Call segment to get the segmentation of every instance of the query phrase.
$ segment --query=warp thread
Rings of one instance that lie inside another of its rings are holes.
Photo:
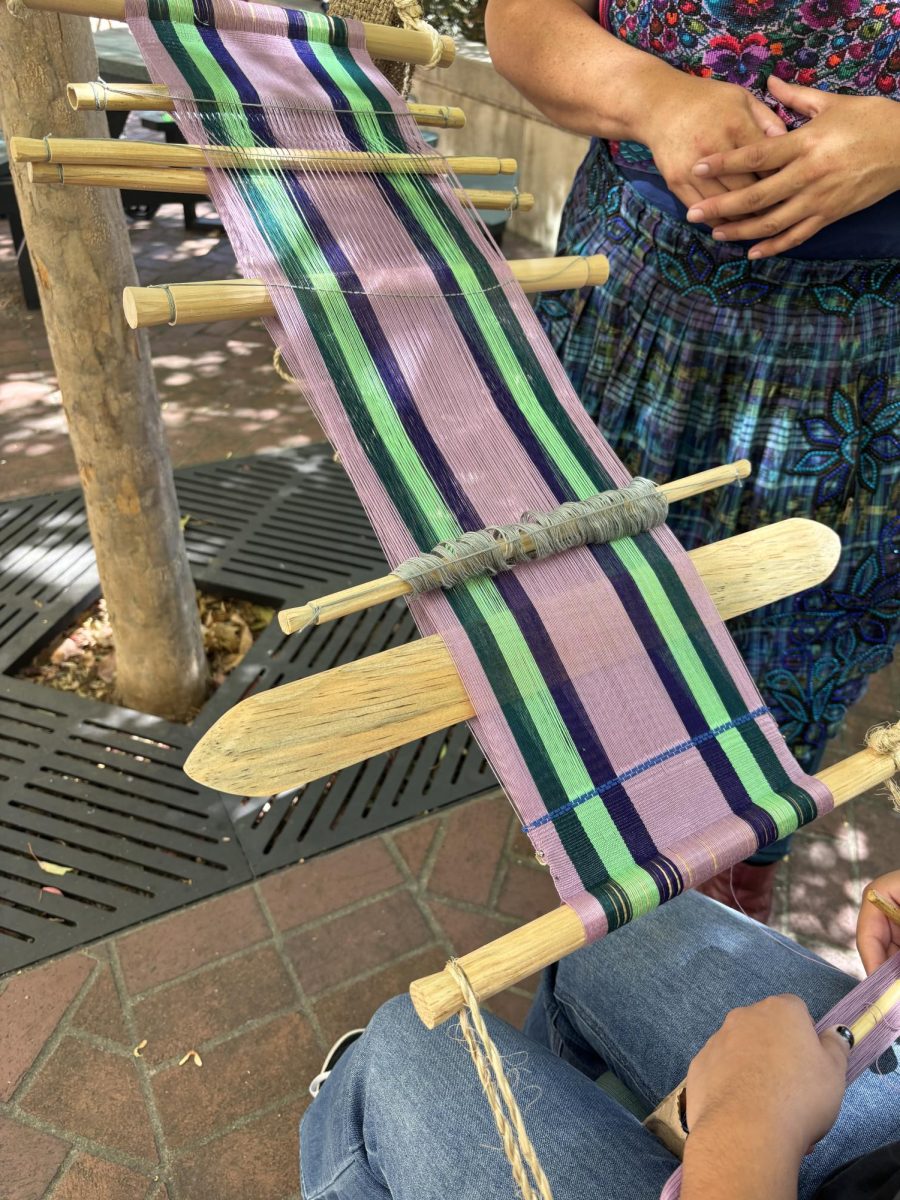
[[[891,757],[897,771],[900,772],[900,719],[893,724],[887,723],[871,728],[866,735],[866,746],[879,754],[883,754]],[[896,777],[887,781],[887,789],[896,812],[900,813],[900,782]]]
[[[459,1014],[460,1028],[491,1109],[516,1184],[524,1200],[553,1200],[550,1185],[526,1130],[523,1117],[503,1067],[502,1058],[487,1029],[476,994],[458,960],[452,958],[446,966],[459,988],[467,1006]]]
[[[664,523],[669,512],[666,494],[650,480],[635,477],[625,488],[606,491],[581,501],[566,502],[548,513],[524,513],[520,522],[465,533],[457,539],[440,543],[430,552],[405,560],[392,569],[392,573],[405,580],[416,594],[441,587],[448,588],[468,579],[510,570],[517,563],[541,559],[581,545],[603,543],[645,532]]]

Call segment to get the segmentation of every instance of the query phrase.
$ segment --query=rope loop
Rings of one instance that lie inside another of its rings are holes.
[[[459,960],[451,959],[446,967],[459,987],[467,1007],[459,1013],[460,1029],[491,1109],[517,1187],[524,1200],[553,1200],[551,1187],[526,1130],[523,1117],[505,1072],[501,1056],[488,1031],[477,997]]]
[[[273,357],[272,364],[277,375],[284,381],[290,383],[295,383],[296,379],[290,372],[285,364],[283,353],[281,347],[276,347]]]
[[[427,70],[435,68],[439,63],[443,54],[443,43],[441,37],[433,27],[423,19],[423,9],[417,0],[393,0],[394,6],[401,23],[405,27],[429,34],[432,40],[432,54],[430,60],[422,66]]]

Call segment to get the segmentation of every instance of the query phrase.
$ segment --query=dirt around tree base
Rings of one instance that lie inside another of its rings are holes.
[[[104,602],[102,598],[77,617],[63,632],[41,650],[17,673],[18,677],[46,686],[110,704],[117,704],[115,648]],[[274,609],[248,600],[220,596],[198,591],[197,598],[207,659],[210,667],[211,691],[215,690],[241,661],[259,635],[273,619]]]

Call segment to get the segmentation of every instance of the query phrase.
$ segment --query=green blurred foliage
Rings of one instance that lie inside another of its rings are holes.
[[[426,18],[440,33],[484,43],[484,16],[487,0],[424,0],[423,6]]]

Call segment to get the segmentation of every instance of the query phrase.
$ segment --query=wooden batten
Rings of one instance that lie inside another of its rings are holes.
[[[439,636],[431,636],[247,698],[225,713],[198,742],[184,765],[187,775],[206,786],[239,795],[269,795],[306,783],[476,715],[446,645]],[[689,556],[724,619],[748,612],[822,582],[832,573],[840,553],[840,540],[832,530],[814,521],[793,518],[693,550]]]
[[[260,318],[274,315],[275,310],[265,283],[261,280],[230,279],[230,280],[126,288],[123,293],[123,303],[126,319],[132,329],[167,324],[179,325],[219,320]],[[527,294],[543,291],[559,291],[603,284],[608,277],[608,260],[602,255],[554,258],[510,260],[508,264],[516,280]]]
[[[208,186],[205,174],[202,170],[173,168],[143,168],[96,166],[67,166],[51,163],[27,163],[28,178],[35,184],[61,184],[69,186],[105,187],[136,191],[145,191],[191,195],[208,195]],[[456,195],[476,209],[502,211],[530,211],[536,202],[533,195],[510,190],[454,189]]]
[[[514,175],[517,170],[516,159],[490,156],[445,156],[435,153],[423,154],[347,152],[256,147],[247,149],[227,146],[203,146],[116,139],[12,137],[8,146],[13,162],[70,166],[105,166],[119,168],[259,168],[340,173],[389,173],[483,175]]]
[[[72,82],[67,85],[66,93],[69,104],[74,110],[139,111],[175,112],[175,103],[166,85],[132,83]],[[425,127],[462,129],[466,124],[465,112],[460,108],[451,106],[408,103],[408,111],[418,125]]]

